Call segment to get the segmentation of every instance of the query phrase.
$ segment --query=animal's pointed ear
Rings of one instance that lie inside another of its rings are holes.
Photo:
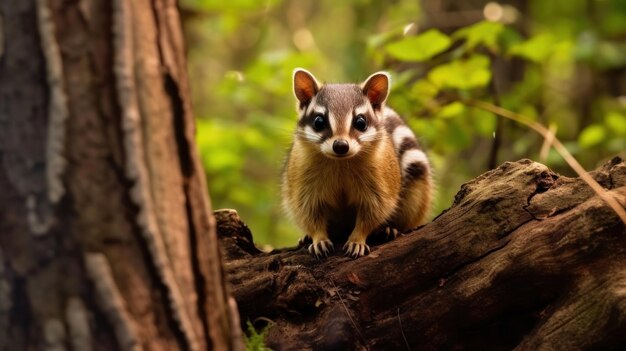
[[[384,72],[376,72],[366,79],[366,81],[362,84],[362,88],[363,92],[367,97],[374,109],[378,109],[382,107],[387,98],[389,90],[390,81],[390,77],[388,73]]]
[[[317,81],[313,75],[309,72],[301,68],[294,69],[293,78],[293,87],[294,93],[299,102],[300,109],[308,104],[317,93],[319,90],[319,85]]]

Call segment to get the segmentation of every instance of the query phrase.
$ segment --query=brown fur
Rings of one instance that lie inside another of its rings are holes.
[[[363,150],[355,157],[345,160],[330,159],[317,151],[311,150],[311,146],[297,139],[294,142],[283,178],[283,195],[285,207],[299,226],[315,241],[328,238],[326,217],[321,214],[331,211],[343,212],[353,206],[357,208],[356,225],[348,240],[364,244],[369,234],[387,220],[395,210],[399,196],[401,181],[400,168],[390,139],[385,135],[371,152]]]
[[[388,76],[374,76],[362,85],[335,84],[319,87],[317,81],[307,71],[296,71],[294,78],[294,92],[299,101],[300,121],[283,173],[282,197],[284,207],[296,223],[314,242],[308,249],[317,255],[325,255],[328,247],[332,248],[331,239],[336,242],[347,241],[344,249],[352,256],[362,256],[370,250],[364,242],[371,233],[385,225],[391,225],[402,231],[410,229],[424,222],[427,215],[431,198],[430,170],[426,160],[424,175],[415,179],[403,179],[400,149],[394,146],[391,134],[396,127],[404,124],[401,120],[388,124],[385,118],[400,119],[396,114],[390,115],[384,107],[388,86]],[[326,141],[332,142],[333,138],[341,138],[358,142],[356,155],[348,158],[335,158],[322,152],[321,145]],[[320,141],[308,139],[301,131],[314,122],[315,115],[314,109],[325,109],[327,116],[331,116],[335,129],[318,131],[314,134],[320,136]],[[365,141],[357,140],[362,133],[353,128],[346,130],[348,119],[354,118],[353,108],[364,106],[370,132],[376,131],[375,137]],[[376,91],[367,91],[371,87]],[[412,147],[417,148],[416,142]]]

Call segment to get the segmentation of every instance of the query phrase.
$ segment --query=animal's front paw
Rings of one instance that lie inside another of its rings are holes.
[[[369,246],[367,244],[363,243],[352,242],[348,242],[344,245],[343,249],[345,252],[346,256],[349,256],[353,258],[356,258],[369,254],[370,250]]]
[[[334,247],[331,241],[327,239],[323,240],[321,240],[316,242],[314,241],[308,248],[309,253],[313,254],[314,255],[319,258],[327,257],[330,252],[334,251]]]

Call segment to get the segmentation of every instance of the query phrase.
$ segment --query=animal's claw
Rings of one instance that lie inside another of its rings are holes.
[[[333,251],[334,251],[334,247],[331,241],[327,239],[311,243],[308,248],[309,253],[316,256],[317,258],[321,258],[326,257]]]
[[[368,245],[364,243],[348,242],[344,245],[343,249],[345,252],[346,256],[351,256],[349,257],[356,258],[361,257],[370,253],[370,249]]]
[[[386,239],[389,241],[390,241],[397,238],[403,234],[396,229],[397,228],[391,227],[386,227],[385,230]]]

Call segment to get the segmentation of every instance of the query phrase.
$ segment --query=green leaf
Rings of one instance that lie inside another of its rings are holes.
[[[605,139],[606,133],[604,126],[597,124],[593,124],[588,126],[583,130],[578,139],[580,146],[584,148],[589,148],[596,145],[601,143]]]
[[[620,113],[616,111],[610,111],[605,117],[605,122],[607,126],[613,133],[621,136],[626,135],[626,115]]]
[[[487,85],[491,78],[491,73],[489,67],[489,59],[483,55],[474,55],[466,59],[456,60],[446,64],[439,65],[429,72],[428,79],[434,84],[439,87],[444,87],[462,89],[469,89],[483,87]]]
[[[550,33],[543,33],[533,37],[528,40],[512,46],[509,50],[510,55],[521,57],[537,63],[540,63],[553,53],[556,43],[556,39]]]
[[[396,42],[391,43],[385,46],[386,52],[391,56],[402,61],[413,61],[418,62],[427,60],[444,51],[450,47],[452,41],[448,36],[435,29],[431,29],[419,35],[412,37],[408,37]]]
[[[492,50],[496,51],[498,47],[497,43],[498,39],[504,28],[502,23],[486,21],[482,21],[473,25],[460,29],[451,36],[456,39],[466,39],[466,47],[471,50],[481,44]]]
[[[456,117],[464,113],[465,111],[465,105],[459,102],[454,102],[442,107],[438,112],[435,117],[444,118],[449,118]]]

